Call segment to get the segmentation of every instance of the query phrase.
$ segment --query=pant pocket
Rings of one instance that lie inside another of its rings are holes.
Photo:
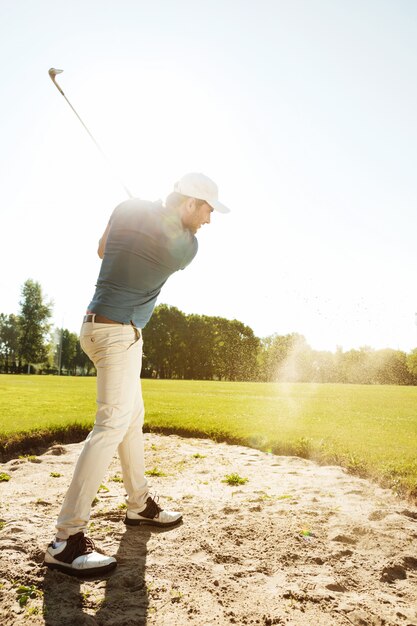
[[[97,353],[106,351],[121,345],[123,341],[122,325],[104,325],[90,324],[88,328],[82,330],[80,337],[80,344],[82,349],[92,361]]]

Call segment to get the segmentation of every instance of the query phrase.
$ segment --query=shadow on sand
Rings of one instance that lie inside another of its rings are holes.
[[[46,570],[43,587],[44,597],[43,611],[46,626],[79,626],[86,625],[113,626],[146,626],[149,601],[145,579],[147,544],[152,531],[150,527],[142,526],[133,528],[127,527],[121,538],[116,557],[118,565],[114,572],[104,578],[93,578],[79,579],[54,570]],[[87,592],[82,583],[90,581]]]

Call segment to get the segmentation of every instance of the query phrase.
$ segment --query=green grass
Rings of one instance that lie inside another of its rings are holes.
[[[19,585],[16,582],[14,586],[18,585],[16,591],[18,602],[21,607],[25,606],[30,598],[35,598],[43,595],[43,592],[34,585],[26,586],[28,585]]]
[[[239,443],[278,454],[295,454],[324,463],[337,463],[358,474],[375,478],[385,484],[417,496],[417,387],[314,384],[237,383],[202,381],[166,381],[142,380],[146,410],[146,428],[155,431],[207,436],[217,440]],[[82,439],[93,423],[95,407],[95,378],[0,375],[0,453],[31,438],[33,442],[65,441]],[[29,446],[24,452],[33,452]]]
[[[165,477],[168,475],[161,470],[160,470],[156,467],[152,468],[152,469],[145,471],[145,473],[147,476],[158,477]]]
[[[231,473],[233,474],[226,475],[222,482],[229,484],[231,486],[236,486],[245,484],[248,480],[247,478],[241,477],[239,474],[235,473]]]

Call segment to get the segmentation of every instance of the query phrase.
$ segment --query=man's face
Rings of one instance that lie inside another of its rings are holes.
[[[182,220],[184,227],[190,230],[194,235],[202,225],[210,223],[211,213],[213,212],[213,208],[205,202],[203,204],[201,201],[191,198],[187,202],[182,216]]]

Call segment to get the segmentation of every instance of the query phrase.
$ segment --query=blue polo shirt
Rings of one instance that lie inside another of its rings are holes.
[[[161,202],[149,202],[138,199],[130,199],[117,206],[110,219],[110,227],[100,271],[93,298],[89,305],[88,310],[119,322],[127,323],[131,321],[139,328],[143,328],[149,320],[162,287],[171,274],[186,267],[195,257],[198,247],[197,239],[189,230],[184,228],[177,212],[166,208]]]

